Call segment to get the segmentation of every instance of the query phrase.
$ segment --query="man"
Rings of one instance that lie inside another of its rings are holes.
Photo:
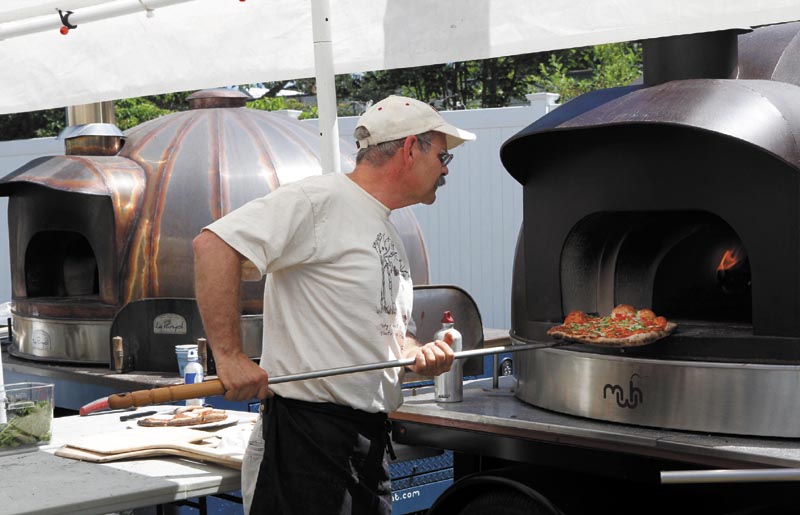
[[[435,376],[450,369],[454,354],[447,342],[437,341],[422,344],[413,338],[412,285],[406,256],[400,237],[389,220],[391,210],[419,203],[433,204],[452,156],[447,150],[476,136],[446,123],[431,106],[410,98],[392,96],[374,105],[360,118],[355,133],[359,148],[356,167],[350,174],[327,174],[284,185],[265,197],[252,201],[205,228],[194,242],[197,299],[227,400],[266,399],[243,463],[243,491],[246,512],[310,514],[391,513],[389,474],[385,454],[389,445],[387,414],[402,405],[401,370],[393,368],[269,386],[268,377],[413,357],[412,372]],[[239,290],[243,263],[267,276],[264,295],[264,334],[260,367],[242,352],[240,331]]]

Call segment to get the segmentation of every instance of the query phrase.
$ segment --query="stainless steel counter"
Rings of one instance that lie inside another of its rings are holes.
[[[459,435],[483,434],[496,437],[569,445],[590,449],[609,450],[713,467],[735,468],[784,467],[800,467],[800,440],[787,438],[761,438],[710,434],[639,427],[630,425],[602,422],[551,412],[527,404],[514,397],[514,377],[503,377],[498,390],[491,390],[491,380],[477,380],[465,385],[463,403],[437,404],[428,388],[409,393],[402,408],[392,415],[395,425],[395,438],[402,443],[458,450]]]

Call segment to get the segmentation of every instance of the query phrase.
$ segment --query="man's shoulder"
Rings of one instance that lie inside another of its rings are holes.
[[[342,174],[332,173],[308,177],[284,186],[288,189],[293,189],[301,192],[313,202],[320,202],[330,198],[340,196],[346,189],[348,179]]]

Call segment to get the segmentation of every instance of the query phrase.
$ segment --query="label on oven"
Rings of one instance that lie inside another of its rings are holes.
[[[46,332],[42,330],[35,330],[32,332],[31,343],[33,349],[39,351],[51,351],[51,340],[50,335]]]
[[[185,318],[179,314],[171,313],[166,313],[156,316],[153,325],[153,332],[156,334],[187,334],[187,323]]]

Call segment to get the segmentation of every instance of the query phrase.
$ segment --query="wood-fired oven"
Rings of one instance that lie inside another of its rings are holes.
[[[800,35],[800,23],[761,28],[749,33],[723,32],[644,41],[644,84],[593,92],[569,101],[507,141],[500,154],[509,173],[523,185],[524,215],[515,259],[512,310],[512,337],[516,342],[549,341],[545,331],[573,310],[604,314],[620,303],[649,308],[680,324],[674,335],[646,347],[615,349],[570,344],[519,354],[515,361],[520,399],[547,409],[597,419],[673,429],[772,436],[800,436]]]

